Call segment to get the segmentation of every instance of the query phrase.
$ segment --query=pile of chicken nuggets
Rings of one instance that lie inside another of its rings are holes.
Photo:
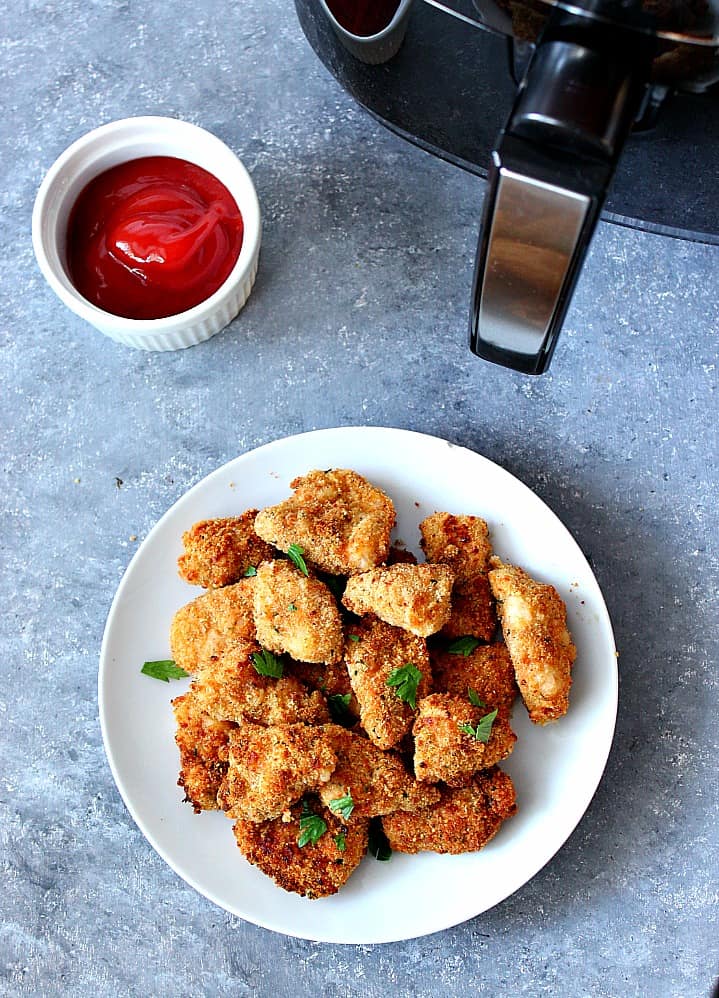
[[[196,812],[221,809],[231,820],[241,853],[284,889],[313,899],[336,893],[360,863],[376,833],[396,852],[461,853],[481,849],[517,809],[512,779],[498,767],[516,745],[510,713],[519,692],[534,723],[553,721],[566,712],[575,650],[566,625],[566,609],[556,590],[493,556],[487,524],[477,516],[435,512],[420,523],[422,562],[390,540],[397,516],[390,497],[352,470],[311,471],[291,482],[292,495],[276,506],[196,523],[184,535],[179,575],[207,591],[179,610],[172,621],[170,639],[174,662],[193,676],[189,691],[173,700],[180,757],[180,784]]]

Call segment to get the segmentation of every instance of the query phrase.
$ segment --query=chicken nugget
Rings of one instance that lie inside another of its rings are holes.
[[[435,649],[430,653],[435,690],[466,698],[470,689],[490,708],[509,709],[518,695],[518,690],[511,658],[505,645],[500,642],[488,645],[480,645],[467,655]]]
[[[492,595],[487,574],[481,574],[470,578],[455,582],[452,590],[450,615],[440,632],[441,636],[450,640],[465,636],[470,636],[484,642],[491,641],[498,627],[498,620],[495,608],[495,601]]]
[[[447,564],[452,568],[456,580],[460,582],[470,579],[477,575],[486,573],[492,550],[486,522],[479,517],[468,515],[453,515],[446,512],[436,512],[422,521],[419,526],[421,537],[421,546],[429,562]]]
[[[510,726],[507,713],[498,713],[492,718],[493,711],[473,705],[468,698],[436,693],[418,701],[418,715],[412,727],[415,745],[414,766],[417,779],[431,783],[442,781],[453,787],[466,785],[476,771],[490,768],[510,754],[516,741],[516,736]]]
[[[308,791],[315,790],[328,781],[337,764],[333,743],[324,727],[312,727],[302,724],[264,726],[243,722],[229,736],[229,767],[218,793],[219,806],[232,818],[241,818],[256,822],[277,818]]]
[[[275,555],[273,549],[255,533],[254,524],[257,510],[249,509],[240,516],[209,519],[197,522],[182,537],[184,552],[178,559],[178,570],[181,577],[190,584],[210,588],[222,587],[239,581],[248,569]]]
[[[397,564],[401,563],[408,564],[417,564],[417,557],[409,550],[398,544],[394,544],[390,548],[386,562],[387,565]]]
[[[289,672],[310,688],[319,690],[325,695],[332,718],[343,724],[351,724],[360,718],[359,705],[352,689],[348,669],[343,659],[339,662],[327,664],[316,664],[292,661],[289,666]]]
[[[295,676],[285,675],[279,678],[258,674],[253,657],[261,651],[260,645],[248,643],[232,649],[204,666],[197,675],[191,687],[195,691],[204,711],[216,720],[251,721],[268,725],[297,723],[320,724],[330,721],[325,699],[319,691],[309,691]]]
[[[258,641],[274,653],[286,653],[296,660],[314,663],[333,663],[342,659],[343,645],[342,620],[334,597],[325,584],[316,578],[306,576],[288,561],[266,561],[258,567],[253,596],[253,612]]]
[[[202,664],[222,654],[230,647],[238,642],[251,641],[255,639],[252,592],[254,579],[249,578],[222,588],[209,590],[178,610],[172,621],[170,631],[170,644],[172,656],[177,665],[193,674]]]
[[[391,566],[376,568],[362,574],[351,577],[348,581],[342,601],[345,607],[360,616],[371,613],[393,626],[400,627],[421,637],[426,637],[440,630],[450,616],[453,575],[452,570],[444,565],[412,564],[396,564]]]
[[[423,810],[411,813],[398,811],[381,819],[383,828],[392,849],[399,852],[412,853],[427,851],[456,854],[480,850],[496,835],[505,819],[515,814],[517,809],[515,791],[510,777],[498,768],[476,774],[469,786],[455,789],[441,788],[441,801]]]
[[[368,819],[358,818],[347,823],[314,800],[306,799],[292,807],[289,821],[278,819],[260,823],[238,820],[234,826],[234,834],[239,848],[246,859],[274,880],[282,889],[313,899],[333,895],[345,884],[366,853],[368,842]]]
[[[228,748],[230,734],[236,726],[232,722],[214,720],[201,709],[202,704],[194,692],[190,690],[172,701],[177,728],[175,738],[180,754],[180,771],[178,783],[185,791],[185,800],[191,803],[195,812],[218,809],[217,794],[228,767]]]
[[[315,470],[292,481],[293,495],[278,505],[264,509],[256,517],[255,528],[259,536],[285,552],[293,543],[301,547],[308,561],[331,575],[345,575],[364,571],[385,561],[389,552],[390,534],[396,518],[393,503],[384,493],[354,471],[342,469],[325,471]]]
[[[361,722],[371,741],[381,749],[389,749],[397,745],[410,730],[416,711],[416,702],[431,691],[431,675],[429,659],[425,640],[375,618],[367,618],[352,627],[345,645],[345,658],[352,686],[359,705]],[[405,674],[408,680],[403,684],[398,681]],[[412,670],[419,671],[419,679]]]
[[[576,650],[566,625],[566,606],[553,586],[536,582],[519,567],[503,564],[499,558],[493,558],[490,563],[489,579],[498,607],[504,638],[512,660],[519,689],[532,721],[541,724],[554,720],[566,713],[568,707],[572,665],[576,657]]]
[[[438,789],[417,782],[408,772],[400,757],[392,751],[382,751],[366,738],[335,725],[328,726],[339,762],[329,780],[318,791],[324,804],[330,807],[331,802],[349,796],[353,807],[350,821],[357,816],[371,817],[387,814],[397,810],[410,811],[425,807],[439,800],[440,796]]]

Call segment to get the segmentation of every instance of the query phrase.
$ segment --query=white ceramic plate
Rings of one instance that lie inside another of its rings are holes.
[[[277,441],[232,460],[196,485],[163,516],[135,554],[119,586],[106,625],[99,672],[100,715],[106,751],[115,781],[133,818],[154,848],[183,879],[213,902],[251,922],[296,937],[341,943],[377,943],[417,937],[455,925],[499,903],[533,877],[563,845],[590,803],[603,772],[613,736],[617,703],[617,667],[612,629],[602,595],[588,563],[568,531],[539,498],[507,472],[481,456],[437,438],[397,429],[354,427],[311,432]],[[367,856],[338,896],[312,901],[285,892],[244,860],[236,847],[229,820],[218,812],[195,815],[177,785],[178,763],[170,698],[186,690],[188,679],[168,685],[140,674],[143,661],[169,657],[168,629],[174,612],[200,592],[180,580],[175,569],[183,532],[195,521],[276,503],[290,494],[289,481],[313,468],[351,467],[389,493],[399,513],[396,536],[418,553],[418,522],[435,510],[482,515],[488,522],[497,554],[557,588],[568,605],[568,622],[578,649],[569,714],[545,728],[531,725],[520,702],[514,708],[513,724],[519,742],[504,766],[516,785],[519,811],[482,852],[457,856],[395,854],[387,864]]]

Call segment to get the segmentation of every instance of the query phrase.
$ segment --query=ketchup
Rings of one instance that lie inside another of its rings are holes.
[[[224,283],[238,259],[243,239],[243,219],[233,196],[217,178],[200,167],[178,158],[155,156],[127,161],[100,174],[82,190],[72,210],[68,226],[67,255],[70,277],[78,291],[93,304],[110,313],[132,319],[154,319],[178,314],[206,300]]]
[[[340,25],[347,31],[357,36],[367,37],[377,34],[386,28],[392,20],[400,4],[400,0],[326,0],[328,7]]]

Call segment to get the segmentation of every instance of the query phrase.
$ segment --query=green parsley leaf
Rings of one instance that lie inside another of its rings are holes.
[[[407,703],[413,710],[416,709],[416,697],[418,685],[422,678],[422,672],[412,663],[407,663],[405,666],[393,669],[385,684],[391,687],[395,687],[395,691],[399,699]]]
[[[257,570],[255,566],[250,565],[243,574],[244,577],[253,577],[257,575]]]
[[[275,678],[282,678],[284,669],[282,661],[272,653],[263,647],[259,653],[252,653],[252,661],[256,672],[260,675]]]
[[[162,681],[168,682],[172,679],[181,679],[189,676],[189,673],[177,666],[173,660],[158,660],[154,661],[146,661],[141,668],[141,673]]]
[[[296,612],[297,608],[296,604],[292,603],[291,602],[288,606],[288,610],[292,612]]]
[[[337,847],[340,852],[344,852],[346,849],[346,835],[343,833],[338,833],[334,838],[335,843]]]
[[[474,689],[468,687],[467,694],[470,701],[474,706],[481,707],[485,707],[488,705],[480,699],[477,693]]]
[[[349,710],[349,705],[351,698],[351,693],[345,694],[334,694],[327,697],[328,706],[332,720],[339,724],[344,724],[348,722],[355,722]]]
[[[459,655],[466,657],[470,655],[481,643],[478,639],[470,635],[466,635],[456,639],[448,646],[447,651],[452,654]]]
[[[491,734],[492,726],[499,710],[496,709],[480,719],[475,728],[469,723],[460,724],[459,727],[462,732],[486,744],[489,740]]]
[[[305,561],[303,557],[304,553],[304,549],[296,544],[291,544],[286,553],[289,558],[295,565],[305,576],[309,575],[308,569]]]
[[[300,830],[300,834],[297,840],[297,844],[301,848],[308,844],[316,844],[322,836],[327,830],[327,824],[320,816],[311,811],[306,801],[303,801],[303,807],[299,822]]]
[[[370,819],[368,839],[368,853],[372,855],[376,859],[384,862],[389,861],[392,855],[392,851],[379,819]]]
[[[341,816],[345,822],[348,821],[354,809],[354,803],[351,794],[348,794],[343,797],[330,801],[329,807],[332,812]]]
[[[358,642],[361,640],[359,635],[355,634],[349,634],[348,636],[349,640],[350,640],[354,642]]]

